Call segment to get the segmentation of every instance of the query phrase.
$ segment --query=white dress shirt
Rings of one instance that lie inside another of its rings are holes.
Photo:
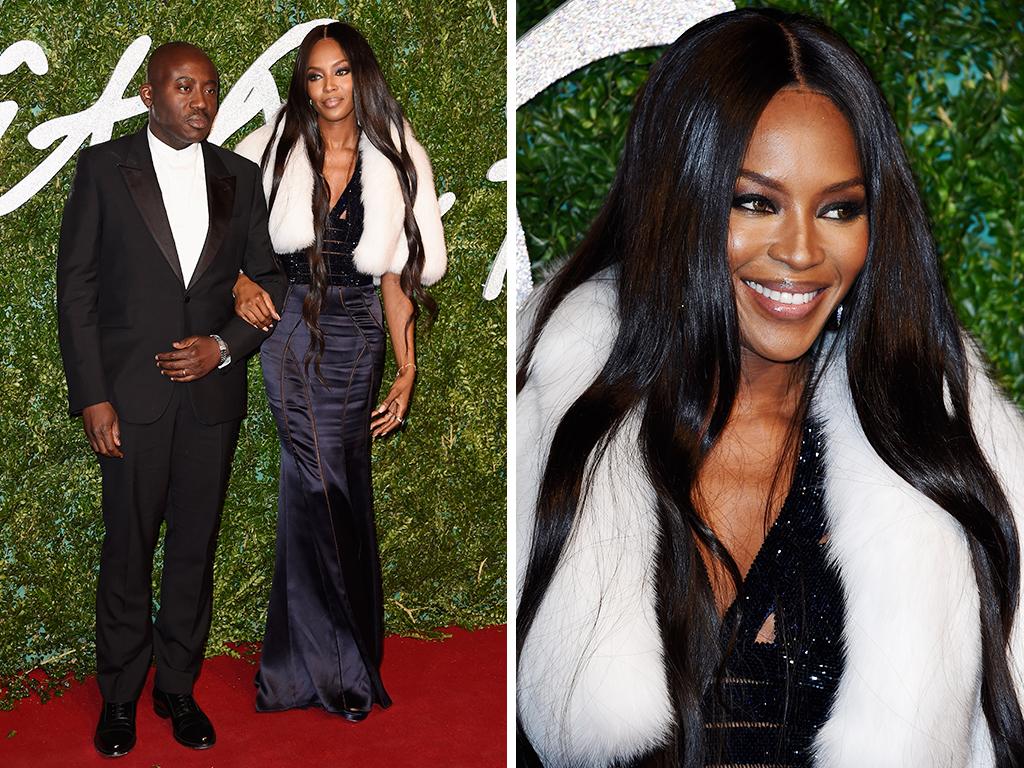
[[[184,284],[188,286],[201,254],[207,235],[209,224],[209,214],[203,152],[199,143],[193,143],[178,151],[163,142],[147,128],[147,137],[158,182],[178,256]]]

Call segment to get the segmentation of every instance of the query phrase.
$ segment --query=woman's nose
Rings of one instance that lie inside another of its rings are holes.
[[[794,269],[806,269],[821,262],[823,258],[822,248],[815,230],[816,218],[812,215],[794,212],[784,216],[776,238],[769,248],[768,254],[771,258],[785,263]]]

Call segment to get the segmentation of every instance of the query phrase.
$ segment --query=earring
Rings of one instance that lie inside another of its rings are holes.
[[[841,302],[838,306],[836,311],[835,324],[836,329],[839,329],[841,326],[841,322],[843,311],[843,305]]]

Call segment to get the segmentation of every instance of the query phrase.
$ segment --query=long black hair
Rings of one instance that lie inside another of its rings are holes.
[[[525,386],[536,341],[555,308],[568,293],[608,266],[616,266],[619,327],[608,360],[595,381],[568,409],[555,431],[536,502],[535,524],[517,617],[517,639],[520,652],[557,567],[585,490],[585,469],[632,410],[640,409],[640,452],[655,493],[660,536],[656,567],[659,622],[676,725],[668,745],[646,759],[645,765],[704,765],[701,705],[721,658],[714,596],[698,565],[703,546],[738,583],[738,568],[693,501],[699,470],[726,425],[735,400],[740,369],[739,331],[726,251],[729,214],[734,186],[753,128],[770,99],[783,87],[798,85],[826,95],[846,117],[854,134],[867,189],[870,236],[866,264],[846,300],[840,335],[855,409],[872,448],[901,477],[953,516],[966,533],[981,598],[982,704],[999,766],[1015,765],[1024,748],[1024,726],[1006,655],[1019,587],[1018,541],[1008,502],[974,435],[968,413],[968,360],[961,329],[947,295],[929,225],[896,128],[881,93],[860,57],[833,30],[808,17],[774,10],[746,9],[715,16],[692,27],[665,51],[637,97],[620,163],[605,203],[580,246],[544,289],[518,368],[517,388]],[[800,412],[806,412],[816,361],[809,360]],[[809,357],[825,354],[819,342]]]
[[[318,41],[328,38],[335,40],[346,54],[351,70],[353,99],[357,123],[372,145],[388,159],[396,171],[405,207],[404,232],[408,246],[408,257],[400,277],[401,288],[413,305],[412,322],[418,317],[420,303],[433,315],[437,306],[423,287],[421,278],[424,262],[423,242],[413,211],[418,182],[416,169],[407,148],[403,110],[391,92],[372,49],[360,32],[348,24],[336,22],[316,27],[309,31],[299,46],[285,104],[275,120],[272,135],[276,135],[283,120],[284,127],[275,153],[273,141],[268,142],[260,161],[263,172],[273,164],[273,181],[268,207],[273,208],[289,152],[301,137],[313,174],[312,206],[315,242],[306,249],[312,278],[303,306],[303,318],[310,331],[310,352],[316,347],[317,370],[324,347],[324,337],[318,321],[328,287],[327,267],[322,255],[323,237],[329,212],[329,186],[323,175],[324,147],[318,124],[318,115],[307,94],[307,69],[311,50]]]

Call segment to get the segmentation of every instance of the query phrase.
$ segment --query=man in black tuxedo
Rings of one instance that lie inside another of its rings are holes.
[[[246,411],[246,360],[267,335],[234,315],[232,289],[240,269],[263,287],[279,307],[287,284],[274,259],[259,169],[246,159],[205,142],[217,111],[219,82],[216,68],[200,48],[172,42],[153,52],[140,94],[149,111],[149,124],[140,132],[82,150],[61,226],[57,271],[59,336],[72,414],[82,415],[84,430],[102,466],[104,534],[97,591],[97,673],[104,704],[93,743],[103,755],[125,755],[135,743],[135,705],[155,655],[154,706],[158,715],[172,718],[175,739],[195,749],[214,745],[215,731],[192,697],[210,624],[213,556],[220,516],[241,421]],[[151,622],[151,570],[159,528],[167,520],[159,613]]]

